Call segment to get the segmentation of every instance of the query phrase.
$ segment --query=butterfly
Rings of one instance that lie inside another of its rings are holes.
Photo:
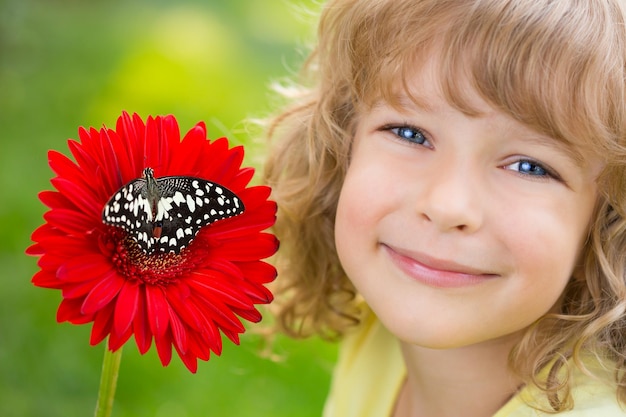
[[[147,166],[143,171],[143,177],[130,181],[114,193],[104,206],[102,213],[102,220],[105,224],[122,228],[136,241],[145,254],[150,255],[157,251],[165,253],[171,252],[178,254],[191,243],[201,229],[214,222],[239,215],[244,212],[244,204],[237,195],[222,185],[200,178],[185,176],[170,176],[155,178],[153,169]]]

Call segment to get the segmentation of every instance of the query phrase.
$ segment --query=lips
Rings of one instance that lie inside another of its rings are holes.
[[[418,252],[410,251],[383,244],[382,246],[387,253],[393,264],[407,276],[419,282],[432,287],[445,288],[452,288],[472,286],[480,284],[500,276],[472,266],[462,264],[452,261],[433,258],[428,255]]]

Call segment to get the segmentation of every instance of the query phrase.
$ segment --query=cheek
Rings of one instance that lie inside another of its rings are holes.
[[[381,198],[384,194],[382,190],[385,186],[382,179],[385,176],[377,174],[379,170],[373,165],[365,166],[360,165],[360,160],[353,160],[349,168],[340,193],[337,210],[336,223],[338,231],[343,231],[348,226],[352,228],[358,228],[371,227],[375,220],[381,204]]]
[[[515,221],[501,227],[501,230],[508,227],[505,240],[508,253],[513,257],[513,266],[524,279],[518,281],[521,286],[520,291],[531,291],[541,296],[558,298],[560,294],[572,275],[579,256],[586,232],[586,224],[566,210],[556,208],[552,210],[543,210],[524,215],[515,216]]]
[[[375,249],[377,241],[377,234],[381,220],[394,207],[393,198],[383,190],[388,187],[385,183],[385,176],[380,173],[375,164],[360,164],[361,159],[354,160],[349,168],[341,190],[336,213],[335,226],[335,241],[339,257],[347,273],[352,266],[364,261],[365,252]]]
[[[372,221],[368,202],[359,180],[353,176],[349,171],[341,190],[336,213],[335,226],[335,238],[338,252],[341,258],[345,248],[351,248],[355,242],[359,242],[362,238],[362,234],[366,233],[370,229]]]

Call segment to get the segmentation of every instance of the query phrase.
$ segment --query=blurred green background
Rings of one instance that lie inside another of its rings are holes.
[[[50,189],[46,150],[57,149],[68,155],[66,138],[76,138],[78,126],[113,126],[123,109],[143,116],[173,113],[184,132],[201,119],[207,122],[210,137],[228,136],[233,144],[247,144],[247,164],[259,166],[264,148],[257,131],[250,131],[244,120],[268,115],[273,101],[268,84],[294,72],[302,58],[298,51],[312,36],[314,18],[298,10],[313,7],[313,1],[297,0],[159,0],[0,0],[0,241],[0,417],[61,416],[88,416],[93,414],[104,346],[89,347],[89,327],[55,323],[60,292],[33,287],[29,280],[36,271],[36,259],[24,255],[32,231],[42,223],[43,206],[36,197],[39,190]],[[195,416],[320,416],[335,355],[335,346],[318,340],[294,341],[279,336],[273,351],[281,360],[271,360],[261,355],[261,337],[246,332],[239,347],[227,342],[222,355],[200,363],[197,374],[191,375],[176,356],[169,367],[162,368],[154,351],[140,357],[133,342],[125,346],[113,416],[191,417]]]

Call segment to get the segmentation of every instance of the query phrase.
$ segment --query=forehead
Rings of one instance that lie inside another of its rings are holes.
[[[564,137],[555,129],[545,129],[543,125],[530,123],[513,111],[510,104],[493,102],[492,94],[483,92],[469,68],[456,67],[454,76],[446,78],[445,74],[451,75],[441,68],[447,64],[437,53],[420,56],[417,63],[408,67],[401,78],[396,78],[390,83],[386,94],[371,104],[382,103],[389,105],[402,112],[426,112],[459,111],[466,115],[479,118],[488,117],[500,125],[504,124],[515,132],[522,133],[530,141],[557,148],[567,154],[577,165],[584,166],[598,161],[597,150],[592,147],[590,141],[582,136],[572,137]],[[519,100],[524,101],[524,95],[520,93]],[[543,115],[548,119],[559,116]]]

